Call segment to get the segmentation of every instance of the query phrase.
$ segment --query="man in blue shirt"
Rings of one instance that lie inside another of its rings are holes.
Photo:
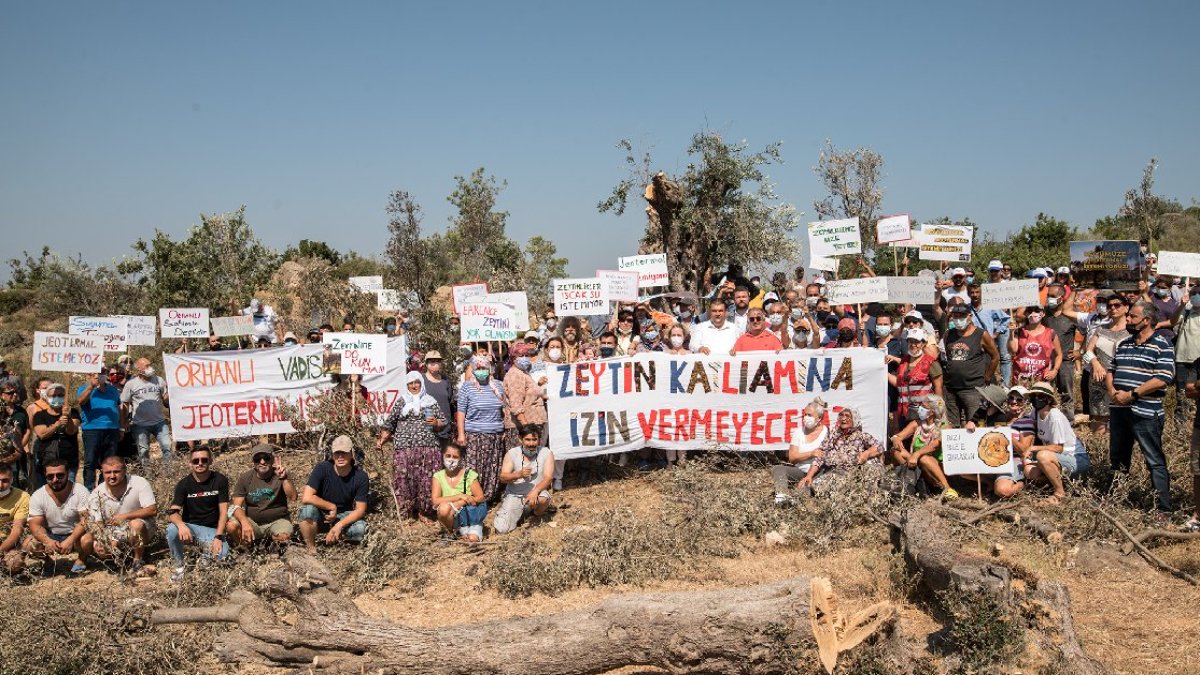
[[[332,443],[330,460],[318,463],[314,468],[302,492],[301,502],[302,506],[298,514],[299,528],[307,550],[311,553],[316,553],[316,535],[323,530],[327,530],[324,542],[331,545],[342,539],[360,543],[367,533],[366,514],[368,503],[369,480],[365,472],[353,463],[353,443],[347,435],[339,435]]]
[[[88,382],[77,389],[76,396],[82,419],[82,435],[84,447],[84,461],[83,484],[90,491],[96,486],[96,475],[103,460],[118,453],[118,445],[120,438],[120,391],[108,382],[105,368],[102,372],[90,374]]]

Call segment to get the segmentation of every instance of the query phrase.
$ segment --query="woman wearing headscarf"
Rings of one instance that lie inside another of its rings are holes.
[[[806,405],[802,411],[802,430],[798,435],[794,435],[787,453],[787,463],[774,466],[771,471],[775,487],[775,504],[782,504],[790,502],[792,497],[788,494],[789,483],[800,480],[807,476],[817,452],[827,439],[829,430],[824,421],[828,406],[822,398],[817,397]]]
[[[812,487],[816,489],[826,482],[832,474],[848,474],[870,461],[877,461],[883,454],[880,442],[862,429],[861,417],[856,409],[844,408],[838,413],[836,427],[817,450],[807,474],[799,483],[800,488]]]
[[[921,403],[916,404],[916,419],[911,421],[892,438],[892,446],[890,457],[895,464],[911,470],[919,469],[927,484],[941,486],[943,498],[947,500],[957,499],[959,495],[949,484],[941,466],[942,455],[941,434],[943,429],[948,428],[945,403],[943,398],[935,394],[928,394]],[[905,441],[910,441],[909,446],[905,448]]]
[[[460,446],[465,448],[471,458],[487,499],[493,499],[499,487],[500,465],[508,445],[505,441],[505,391],[502,383],[495,381],[489,359],[476,355],[468,366],[468,378],[460,387],[458,394],[458,409],[456,413],[457,441]]]
[[[440,405],[425,390],[424,379],[419,371],[412,371],[406,374],[406,385],[401,398],[397,400],[383,426],[377,445],[381,450],[391,440],[394,453],[393,488],[401,516],[408,518],[418,517],[423,522],[429,522],[434,516],[434,507],[429,487],[431,477],[443,464],[437,432],[444,425]]]

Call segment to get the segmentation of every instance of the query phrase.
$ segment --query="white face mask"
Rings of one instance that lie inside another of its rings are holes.
[[[802,330],[794,333],[793,340],[798,346],[806,346],[810,341],[811,332],[806,330]]]
[[[673,348],[677,349],[681,348],[684,342],[684,337],[680,335],[672,335],[670,338],[670,342]]]
[[[154,376],[155,370],[153,366],[149,366],[144,369],[143,375],[146,379]]]
[[[922,356],[925,350],[924,346],[915,346],[909,348],[909,356],[916,358]]]
[[[781,325],[784,321],[784,316],[781,314],[772,314],[768,316],[768,320],[769,324],[773,327],[777,327]]]
[[[447,471],[455,471],[459,466],[460,460],[456,458],[447,457],[443,459],[443,465]]]
[[[805,430],[808,431],[815,429],[818,423],[818,419],[814,416],[806,414],[802,416],[802,422]]]
[[[549,349],[547,355],[551,361],[557,361],[561,359],[562,355],[562,349],[557,347]]]
[[[548,329],[553,329],[556,327],[558,322],[556,318],[548,318],[544,321]]]
[[[10,487],[0,491],[0,499],[2,499],[8,496],[11,492],[12,488]]]

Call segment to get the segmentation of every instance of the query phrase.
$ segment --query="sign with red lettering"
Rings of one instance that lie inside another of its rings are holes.
[[[209,334],[209,308],[159,308],[159,320],[162,338],[206,338]]]
[[[383,334],[373,334],[333,332],[323,334],[322,341],[323,345],[340,359],[340,373],[347,374],[375,375],[385,373],[387,364],[387,336]]]
[[[881,351],[862,349],[829,349],[825,350],[798,350],[730,357],[652,353],[631,357],[546,366],[550,444],[558,458],[572,458],[635,450],[645,447],[680,450],[726,448],[747,451],[777,451],[787,449],[796,435],[801,433],[802,408],[819,396],[828,405],[826,423],[835,434],[838,413],[847,408],[861,415],[861,428],[874,439],[877,448],[884,449],[887,415],[887,373]]]

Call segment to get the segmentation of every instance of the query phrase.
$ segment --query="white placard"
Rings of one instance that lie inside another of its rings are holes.
[[[377,310],[382,311],[399,311],[407,308],[407,298],[405,293],[399,290],[393,289],[383,289],[376,291],[377,301]]]
[[[460,307],[460,333],[462,342],[511,341],[517,338],[515,311],[514,307],[508,304],[477,301],[465,301]]]
[[[970,262],[971,256],[973,233],[973,227],[967,226],[958,226],[923,224],[921,228],[921,233],[918,239],[920,243],[919,259],[924,260],[958,262]]]
[[[1159,251],[1157,261],[1155,265],[1158,274],[1163,275],[1194,278],[1200,276],[1200,253],[1165,251]]]
[[[114,315],[118,318],[126,320],[128,329],[126,344],[130,346],[154,346],[157,342],[157,321],[155,316],[124,315]]]
[[[383,277],[379,275],[373,276],[355,276],[349,277],[349,283],[356,288],[363,292],[373,292],[383,290],[384,286]]]
[[[832,256],[861,253],[862,249],[858,217],[853,218],[811,222],[808,227],[810,256]]]
[[[831,304],[854,304],[887,301],[889,293],[887,279],[883,277],[868,277],[830,281],[827,285],[825,294]]]
[[[327,352],[338,355],[340,362],[340,374],[381,375],[387,372],[387,336],[383,334],[374,334],[339,332],[326,332],[322,338],[322,344],[327,348]]]
[[[919,248],[920,244],[921,230],[921,225],[917,223],[910,223],[910,230],[911,234],[909,239],[888,242],[888,246],[894,248]]]
[[[1013,430],[1009,427],[997,427],[993,428],[981,427],[970,433],[965,429],[943,429],[942,434],[942,463],[944,473],[948,475],[977,474],[1008,474],[1012,472],[1013,452]]]
[[[72,335],[80,335],[99,336],[103,341],[105,352],[127,352],[128,323],[124,318],[108,317],[70,316],[68,333]]]
[[[162,338],[207,338],[209,334],[209,308],[159,308],[159,321]]]
[[[618,270],[623,271],[633,271],[639,274],[638,288],[649,288],[670,285],[666,253],[622,257],[618,259]]]
[[[838,260],[834,258],[812,255],[814,256],[810,256],[810,261],[809,268],[814,269],[832,272],[836,270],[838,266]]]
[[[925,305],[934,303],[936,279],[929,277],[887,277],[888,298],[886,302],[898,304],[920,304]]]
[[[1000,283],[985,283],[981,285],[981,309],[1006,309],[1027,307],[1041,304],[1038,280],[1033,279],[1011,281]]]
[[[217,317],[211,317],[210,320],[213,335],[221,337],[239,336],[250,335],[254,333],[254,323],[252,315],[237,315],[239,316]]]
[[[877,222],[877,243],[886,243],[906,241],[912,238],[911,220],[908,214],[883,217]]]
[[[62,372],[97,374],[104,365],[104,344],[100,335],[74,335],[59,333],[35,331],[32,352],[31,369],[35,371]]]
[[[452,301],[454,313],[459,314],[459,305],[473,299],[482,298],[488,294],[489,291],[487,283],[471,283],[469,284],[460,284],[452,286]]]
[[[608,315],[610,299],[606,283],[602,278],[557,279],[553,281],[553,295],[556,314],[560,317],[571,316],[585,316]]]
[[[488,293],[484,298],[486,302],[508,305],[514,309],[515,331],[524,332],[530,330],[529,305],[528,297],[526,291],[511,291],[509,292],[502,292]]]
[[[617,302],[629,301],[636,303],[639,299],[639,273],[631,270],[622,271],[606,270],[596,270],[596,276],[605,280],[608,286],[610,300]]]

